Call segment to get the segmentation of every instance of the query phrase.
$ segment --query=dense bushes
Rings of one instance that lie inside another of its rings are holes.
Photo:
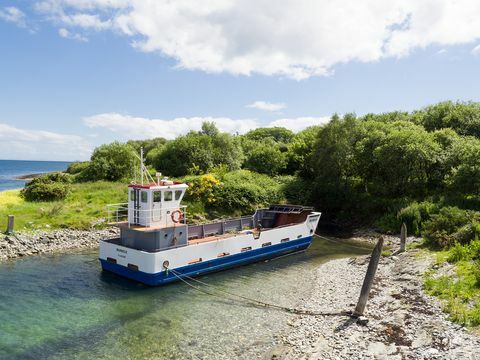
[[[239,170],[239,171],[228,173],[222,178],[223,186],[217,188],[216,195],[216,200],[213,206],[215,209],[233,213],[235,212],[246,213],[250,213],[254,212],[256,208],[269,205],[269,204],[282,202],[283,196],[281,184],[268,176],[251,172],[246,170]]]
[[[21,190],[21,195],[28,201],[51,201],[64,199],[68,194],[70,190],[71,177],[67,174],[53,173],[34,179],[26,184],[25,188]]]
[[[243,158],[242,151],[240,146],[231,135],[224,133],[219,133],[215,127],[208,123],[204,123],[202,131],[198,132],[193,131],[184,136],[180,136],[174,140],[167,143],[152,161],[155,168],[164,173],[173,176],[183,176],[189,174],[200,174],[209,172],[215,167],[221,165],[227,166],[229,170],[234,170],[239,169]]]
[[[128,145],[117,142],[113,142],[113,143],[97,147],[92,154],[90,163],[87,170],[88,174],[86,178],[90,177],[91,180],[101,180],[116,181],[131,177],[133,173],[135,164],[135,154],[133,149]]]
[[[290,181],[283,178],[277,179],[245,170],[240,170],[229,172],[221,176],[213,174],[209,174],[192,177],[188,177],[184,179],[189,186],[186,199],[191,202],[199,201],[202,202],[206,210],[216,212],[222,214],[242,214],[253,213],[257,208],[284,201],[283,189],[284,183]]]
[[[69,165],[65,172],[69,174],[74,175],[79,174],[84,171],[89,167],[90,163],[89,161],[85,161],[83,162],[74,162]]]
[[[480,219],[479,213],[473,211],[460,209],[456,207],[441,207],[437,214],[431,215],[430,219],[425,222],[422,234],[429,243],[442,247],[449,247],[457,243],[462,244],[466,244],[473,240],[478,230],[478,222]]]

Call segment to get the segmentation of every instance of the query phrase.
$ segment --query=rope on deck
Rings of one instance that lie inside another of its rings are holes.
[[[344,311],[336,312],[316,312],[314,311],[283,306],[265,302],[223,290],[199,280],[183,274],[180,274],[176,271],[172,269],[166,268],[166,271],[169,271],[180,280],[190,287],[205,294],[229,300],[233,302],[242,302],[237,299],[240,299],[251,306],[266,308],[271,308],[299,315],[322,316],[352,316],[351,312]],[[199,286],[195,285],[188,281],[186,279],[212,289],[213,292],[205,289]],[[226,295],[218,294],[222,293]]]

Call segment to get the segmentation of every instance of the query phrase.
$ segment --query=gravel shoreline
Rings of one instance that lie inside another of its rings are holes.
[[[5,260],[32,255],[59,252],[76,249],[97,248],[101,239],[114,237],[119,235],[118,229],[114,228],[108,228],[101,230],[92,230],[88,231],[64,229],[48,232],[20,233],[16,233],[12,235],[0,235],[0,261]]]
[[[288,323],[289,331],[276,337],[278,345],[265,355],[265,359],[409,359],[478,359],[480,348],[480,337],[460,326],[449,321],[446,314],[442,312],[440,301],[425,294],[422,288],[422,275],[433,265],[433,257],[416,250],[411,250],[398,256],[382,257],[365,313],[368,323],[362,326],[354,320],[344,316],[296,316]],[[320,312],[333,312],[347,310],[353,310],[359,295],[369,258],[364,256],[356,258],[333,260],[321,265],[316,271],[316,281],[308,298],[302,299],[298,307]]]

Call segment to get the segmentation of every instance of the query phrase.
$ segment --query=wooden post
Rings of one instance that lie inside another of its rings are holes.
[[[8,234],[12,234],[14,230],[14,215],[8,215],[8,223],[6,233]]]
[[[406,242],[407,232],[407,228],[405,223],[402,223],[401,229],[400,240],[400,252],[404,252],[406,249]]]
[[[382,251],[384,239],[380,237],[377,244],[373,250],[361,290],[360,296],[354,312],[352,316],[358,317],[363,315],[369,295],[371,289]]]

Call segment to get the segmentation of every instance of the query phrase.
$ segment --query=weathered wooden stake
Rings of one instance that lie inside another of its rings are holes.
[[[406,242],[407,232],[407,228],[405,223],[402,223],[401,229],[400,240],[400,252],[404,252],[406,249]]]
[[[14,215],[8,215],[8,223],[6,233],[8,234],[12,234],[14,230]]]
[[[371,289],[382,251],[384,239],[380,237],[377,244],[373,250],[361,290],[360,296],[353,315],[354,316],[358,317],[363,315],[369,295]]]

